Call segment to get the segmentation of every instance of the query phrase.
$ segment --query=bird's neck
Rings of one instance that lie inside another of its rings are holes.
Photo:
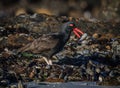
[[[64,36],[63,39],[65,43],[69,40],[71,33],[70,31],[70,33],[62,32],[63,36]]]

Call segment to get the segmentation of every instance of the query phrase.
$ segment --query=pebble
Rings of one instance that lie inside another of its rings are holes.
[[[98,68],[96,68],[96,72],[99,73],[102,71]]]
[[[111,48],[108,44],[106,47],[107,50],[110,50]]]
[[[100,34],[95,33],[91,36],[96,39],[99,38],[100,38]]]
[[[99,76],[99,82],[103,82],[103,80],[102,76]]]
[[[86,73],[92,76],[94,75],[94,72],[89,68],[87,68],[86,71]]]
[[[109,74],[110,77],[114,77],[115,75],[115,74],[112,70]]]
[[[17,86],[15,85],[11,85],[10,88],[17,88]]]
[[[81,42],[81,45],[84,46],[89,43],[88,42],[88,41],[85,40]]]
[[[86,37],[87,39],[88,34],[87,36],[87,33],[84,33],[79,40],[79,42],[83,41]]]

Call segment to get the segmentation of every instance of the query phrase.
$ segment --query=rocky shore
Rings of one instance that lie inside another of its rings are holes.
[[[91,21],[83,19],[61,16],[61,17],[46,15],[47,14],[42,14],[24,15],[24,14],[12,18],[8,18],[0,19],[0,85],[3,86],[8,86],[12,84],[22,82],[22,83],[27,82],[35,81],[36,82],[60,82],[81,81],[94,81],[98,83],[96,84],[103,85],[112,85],[117,86],[115,85],[120,85],[120,33],[120,27],[119,22],[108,22],[96,20]],[[19,48],[24,46],[28,43],[33,41],[35,39],[44,34],[53,33],[61,31],[57,29],[61,26],[61,24],[68,21],[72,21],[76,22],[77,26],[88,35],[83,41],[76,39],[76,36],[72,35],[69,41],[64,48],[64,50],[59,53],[55,56],[52,59],[54,63],[52,66],[48,66],[42,59],[42,56],[39,54],[36,55],[31,53],[26,53],[28,52],[17,54],[16,52]]]

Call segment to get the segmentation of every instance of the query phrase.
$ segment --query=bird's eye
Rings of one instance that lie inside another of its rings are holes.
[[[73,24],[69,24],[70,28],[71,27],[75,26]]]

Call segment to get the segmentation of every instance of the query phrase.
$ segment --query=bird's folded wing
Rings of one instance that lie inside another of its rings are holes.
[[[37,39],[36,39],[32,42],[19,49],[18,52],[22,52],[29,51],[33,53],[40,53],[46,51],[48,51],[55,47],[59,40],[58,38],[54,38],[53,36],[49,35],[44,35],[42,36]]]
[[[64,34],[60,33],[50,33],[52,34],[48,34],[44,36],[50,36],[55,39],[59,39],[63,38]]]

